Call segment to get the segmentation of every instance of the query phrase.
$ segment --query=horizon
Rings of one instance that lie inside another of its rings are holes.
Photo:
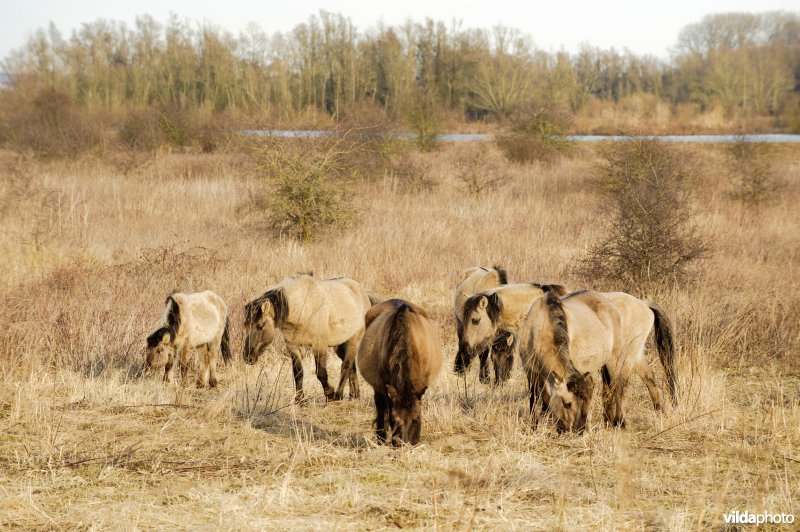
[[[783,0],[736,0],[730,3],[719,0],[690,1],[682,0],[667,6],[644,6],[630,0],[620,0],[602,5],[586,2],[568,5],[530,4],[501,0],[489,6],[479,2],[467,2],[456,7],[448,4],[427,5],[419,0],[412,0],[401,5],[374,6],[351,0],[340,0],[322,7],[309,0],[298,0],[288,9],[270,11],[268,6],[249,6],[238,0],[233,0],[222,6],[194,6],[183,0],[160,2],[145,0],[134,7],[83,0],[66,5],[48,0],[35,5],[3,5],[1,10],[9,15],[0,18],[0,60],[5,61],[13,51],[19,49],[39,30],[47,30],[52,22],[64,38],[68,38],[83,25],[103,19],[123,23],[131,29],[137,17],[149,15],[163,25],[173,16],[194,25],[211,24],[236,36],[254,22],[268,35],[288,32],[323,11],[343,15],[362,34],[380,25],[395,26],[430,19],[463,28],[488,29],[500,25],[518,30],[532,41],[537,49],[549,52],[564,51],[575,53],[585,46],[629,52],[639,56],[652,56],[665,61],[671,60],[681,30],[690,24],[699,22],[707,15],[734,12],[761,13],[774,11],[797,12],[797,6]],[[574,16],[576,9],[580,11],[581,17]]]

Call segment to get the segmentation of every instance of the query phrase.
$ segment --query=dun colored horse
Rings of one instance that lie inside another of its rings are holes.
[[[286,279],[246,305],[244,323],[245,337],[243,357],[248,364],[254,364],[274,338],[278,328],[283,333],[292,362],[296,393],[295,397],[299,402],[303,397],[303,371],[300,348],[309,345],[314,353],[317,377],[323,388],[326,398],[333,400],[341,400],[345,382],[349,381],[351,399],[359,396],[358,378],[354,370],[355,360],[364,330],[364,315],[377,300],[355,281],[347,278],[320,280],[306,274]],[[342,364],[341,378],[336,391],[329,384],[327,370],[328,347],[335,347]]]
[[[647,387],[654,407],[658,411],[662,406],[662,394],[656,383],[654,375],[644,356],[645,346],[651,330],[655,331],[655,342],[666,376],[671,398],[675,404],[675,385],[674,352],[670,322],[663,310],[655,303],[641,300],[629,294],[618,292],[609,292],[601,294],[616,307],[622,320],[623,357],[638,361],[633,367]],[[549,292],[559,296],[566,291],[559,285],[540,285],[535,283],[503,286],[477,294],[466,301],[464,308],[464,341],[468,350],[479,351],[491,342],[497,330],[503,329],[516,334],[533,301]]]
[[[414,304],[398,299],[392,299],[372,307],[365,315],[366,331],[359,350],[357,362],[360,373],[373,388],[376,411],[376,435],[381,442],[387,441],[386,423],[388,417],[389,437],[394,446],[404,442],[413,445],[419,443],[421,427],[421,398],[440,372],[441,360],[438,337],[424,309]]]
[[[185,382],[193,348],[202,350],[202,363],[197,382],[198,387],[206,386],[215,387],[217,383],[217,363],[220,353],[226,364],[231,360],[231,354],[229,344],[227,307],[221,297],[210,291],[189,294],[177,293],[167,296],[162,326],[148,337],[145,365],[145,372],[157,371],[164,367],[164,380],[169,382],[174,361],[178,358],[182,382]]]
[[[631,296],[613,302],[606,294],[585,290],[569,294],[561,299],[551,293],[537,299],[532,304],[520,328],[520,353],[528,379],[530,390],[530,404],[532,411],[540,394],[544,408],[551,411],[560,432],[568,430],[582,431],[585,426],[593,390],[592,374],[601,369],[604,385],[603,398],[606,422],[611,425],[624,427],[623,397],[628,378],[633,370],[642,375],[648,368],[643,349],[650,330],[634,337],[625,329],[624,316],[634,316],[641,301]],[[660,351],[669,351],[660,358],[669,362],[668,377],[675,378],[672,369],[672,337],[669,322],[661,309],[650,302],[646,307],[650,315],[655,317],[656,343]],[[659,390],[646,380],[652,396]],[[640,322],[648,321],[641,317]]]
[[[474,267],[464,271],[460,281],[455,289],[453,304],[458,342],[458,350],[455,357],[454,370],[457,374],[463,374],[469,366],[474,356],[475,351],[468,349],[463,340],[463,310],[465,301],[474,294],[507,284],[507,272],[498,266],[490,268],[482,267]],[[478,353],[480,363],[479,378],[482,383],[488,383],[490,378],[488,365],[490,353],[495,372],[495,385],[509,379],[513,357],[513,347],[514,339],[513,335],[503,330],[498,330],[494,336],[492,344],[483,347]]]

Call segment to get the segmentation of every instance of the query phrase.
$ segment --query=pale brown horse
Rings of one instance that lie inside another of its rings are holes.
[[[392,299],[374,306],[366,313],[365,320],[366,329],[359,351],[357,361],[359,371],[366,381],[373,387],[376,410],[376,433],[379,440],[383,442],[387,440],[386,424],[388,419],[390,430],[388,436],[394,446],[404,442],[413,445],[419,443],[421,427],[421,398],[440,372],[441,358],[438,336],[424,309],[412,303],[398,299]]]
[[[285,279],[245,306],[244,319],[245,338],[243,357],[248,364],[254,364],[274,338],[278,328],[283,333],[289,353],[292,359],[297,402],[303,399],[303,370],[300,350],[301,346],[310,346],[314,353],[316,365],[316,375],[328,400],[342,399],[344,384],[349,381],[351,399],[360,395],[358,377],[354,370],[355,360],[364,330],[364,314],[378,300],[354,280],[346,278],[320,280],[305,274]],[[342,361],[341,377],[336,391],[329,385],[327,370],[328,347],[335,347],[337,354]]]
[[[647,340],[653,330],[656,347],[666,375],[668,387],[673,404],[676,402],[674,352],[671,325],[666,313],[654,302],[641,300],[624,292],[607,292],[602,294],[619,310],[623,329],[623,357],[638,361],[633,368],[647,387],[655,410],[662,409],[662,394],[656,383],[653,372],[644,356]],[[549,292],[559,296],[565,295],[565,288],[559,285],[544,285],[536,283],[501,286],[472,296],[464,304],[464,318],[463,341],[467,350],[480,351],[492,342],[498,329],[517,334],[524,318],[534,300]]]
[[[179,365],[182,383],[185,383],[192,354],[196,348],[202,352],[201,368],[197,380],[198,387],[208,386],[215,387],[217,383],[217,364],[220,354],[227,364],[231,358],[229,342],[227,306],[220,296],[210,290],[196,293],[174,293],[167,297],[161,327],[148,337],[144,369],[146,374],[164,368],[164,381],[171,381],[171,370],[177,358]]]
[[[462,272],[461,279],[455,289],[453,303],[458,343],[458,349],[454,362],[454,372],[461,375],[467,370],[476,351],[468,349],[463,340],[463,308],[467,300],[471,295],[508,284],[507,273],[503,268],[495,265],[491,268],[485,267],[473,267]],[[513,346],[515,338],[512,334],[501,329],[495,332],[491,345],[487,345],[478,352],[478,356],[480,364],[479,373],[480,382],[485,383],[490,382],[489,369],[489,358],[493,362],[495,377],[495,385],[509,379],[513,361]]]
[[[520,328],[520,354],[529,381],[531,410],[539,396],[555,418],[559,431],[572,430],[582,431],[585,425],[593,390],[592,374],[601,369],[604,386],[603,398],[606,422],[611,425],[624,427],[623,396],[630,374],[635,371],[641,375],[641,367],[647,367],[644,347],[655,313],[657,344],[668,342],[670,351],[673,345],[668,321],[661,310],[651,303],[643,305],[650,317],[648,322],[643,311],[639,312],[641,301],[630,296],[612,301],[607,294],[586,290],[570,293],[561,299],[551,293],[536,299],[532,304]],[[634,338],[625,329],[625,314],[631,315],[642,314],[643,332]],[[673,378],[674,372],[667,371]]]

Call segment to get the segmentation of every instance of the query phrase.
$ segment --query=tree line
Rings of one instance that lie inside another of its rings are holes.
[[[388,26],[381,24],[360,32],[346,16],[322,11],[290,31],[269,36],[254,22],[237,35],[208,23],[196,24],[173,16],[164,24],[147,15],[138,17],[133,26],[106,20],[91,21],[66,37],[53,25],[36,33],[2,62],[11,82],[11,92],[19,98],[53,90],[68,97],[75,105],[112,114],[136,107],[171,104],[291,123],[308,114],[339,120],[373,109],[395,119],[423,101],[462,120],[506,120],[521,106],[533,101],[578,115],[593,101],[617,103],[639,93],[674,107],[690,103],[699,112],[720,108],[726,116],[769,117],[778,127],[800,129],[800,13],[714,14],[681,30],[670,62],[622,51],[585,47],[576,53],[537,50],[530,37],[512,28],[473,29],[431,20]]]

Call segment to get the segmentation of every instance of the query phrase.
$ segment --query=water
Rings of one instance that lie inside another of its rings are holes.
[[[800,143],[800,134],[750,134],[748,135],[662,135],[644,136],[644,138],[667,142],[692,143],[733,143],[742,139],[748,142],[771,143]],[[322,130],[247,130],[242,133],[247,136],[269,136],[289,138],[317,138],[335,134],[335,132]],[[447,142],[492,141],[493,135],[489,134],[469,134],[451,133],[436,136],[438,141]],[[628,141],[635,137],[616,135],[568,135],[566,139],[577,142]],[[396,134],[398,138],[413,140],[414,134]]]

